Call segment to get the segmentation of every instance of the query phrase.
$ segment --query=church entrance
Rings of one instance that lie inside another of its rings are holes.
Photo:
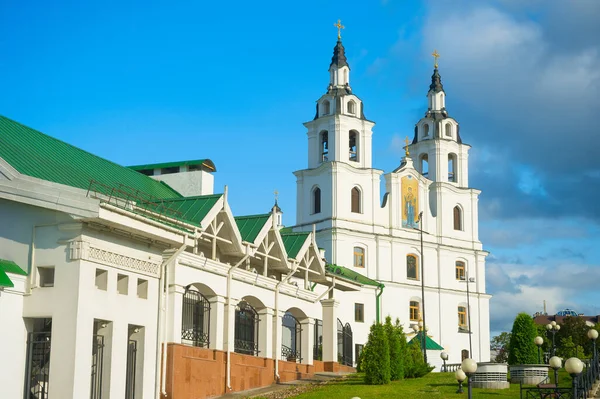
[[[351,367],[353,366],[353,333],[351,327],[349,323],[343,324],[340,319],[337,320],[338,350],[338,363]]]

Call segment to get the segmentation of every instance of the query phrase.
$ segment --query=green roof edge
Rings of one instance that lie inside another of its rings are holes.
[[[326,264],[326,270],[330,275],[354,282],[364,285],[374,286],[380,288],[386,287],[383,283],[377,281],[369,278],[351,269],[341,266],[334,264]],[[341,271],[339,273],[336,272],[336,269]]]
[[[8,260],[0,259],[0,270],[2,270],[5,272],[13,274],[26,276],[29,274],[14,262]]]
[[[436,342],[430,337],[426,335],[425,334],[426,342],[426,349],[429,350],[444,350],[444,348]],[[407,343],[411,344],[414,340],[418,338],[418,342],[420,343],[421,337],[423,333],[424,332],[420,331]]]
[[[5,272],[5,271],[0,269],[0,287],[5,287],[10,288],[14,287],[14,284]]]
[[[216,167],[213,162],[213,161],[207,158],[207,159],[192,160],[178,161],[159,163],[154,163],[148,164],[127,166],[127,168],[138,171],[142,170],[173,167],[180,166],[185,166],[202,165],[207,167],[216,173]]]

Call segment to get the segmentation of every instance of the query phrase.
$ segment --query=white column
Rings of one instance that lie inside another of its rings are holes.
[[[323,311],[323,361],[328,362],[338,362],[337,343],[337,309],[340,303],[334,299],[321,300]]]
[[[274,320],[273,316],[274,312],[271,308],[265,308],[258,311],[259,319],[259,332],[258,343],[259,357],[272,358],[273,350],[273,334]]]
[[[167,342],[181,343],[182,320],[183,304],[183,296],[185,292],[185,287],[176,285],[169,287],[168,297],[169,319],[167,322]]]
[[[216,296],[209,298],[210,306],[210,315],[209,338],[209,349],[224,350],[225,325],[226,315],[225,297],[219,296]]]
[[[103,378],[110,378],[110,393],[108,397],[115,398],[122,397],[126,388],[126,377],[127,359],[129,332],[127,323],[121,320],[116,320],[112,322],[112,341],[110,377],[108,376],[103,376]]]
[[[276,361],[281,359],[282,334],[282,319],[285,313],[284,311],[279,311],[279,315],[274,315],[272,325],[272,331],[273,335],[272,344],[272,358],[276,360]]]
[[[315,321],[313,318],[307,318],[300,321],[301,327],[301,352],[302,364],[307,364],[312,365],[313,363],[314,336]]]

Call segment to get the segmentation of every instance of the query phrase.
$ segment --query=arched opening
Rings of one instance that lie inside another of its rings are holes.
[[[313,214],[316,214],[321,212],[321,191],[319,187],[315,187],[313,191],[312,196],[312,208]]]
[[[420,302],[416,300],[411,300],[409,304],[409,315],[410,321],[414,321],[417,322],[419,321],[420,311]]]
[[[453,214],[454,230],[457,230],[462,231],[463,229],[462,214],[462,210],[458,205],[456,206],[455,206],[453,210]]]
[[[181,337],[182,343],[199,347],[208,347],[210,338],[209,334],[210,326],[210,304],[207,298],[192,284],[186,287],[183,297],[182,310],[182,328]]]
[[[458,305],[458,323],[459,329],[468,331],[467,316],[467,307],[465,306],[460,305],[459,307]]]
[[[281,350],[282,358],[288,361],[297,362],[301,362],[301,326],[299,320],[289,311],[284,314],[282,321],[282,343]]]
[[[451,123],[447,122],[445,125],[445,136],[448,137],[452,137],[452,127]]]
[[[237,304],[235,313],[234,349],[236,353],[257,356],[259,352],[258,344],[259,324],[259,318],[255,308],[246,301],[242,300]]]
[[[344,69],[344,79],[343,84],[347,84],[348,82],[348,70]]]
[[[330,103],[328,100],[324,100],[322,104],[322,113],[323,115],[327,115],[330,114]]]
[[[356,104],[353,100],[349,101],[347,107],[348,113],[354,115],[356,112]]]
[[[428,154],[422,154],[420,157],[420,169],[421,173],[424,177],[428,177]]]
[[[428,137],[429,135],[429,124],[425,123],[424,125],[423,123],[422,132],[423,132],[422,136],[424,137]]]
[[[456,155],[452,153],[448,155],[448,181],[451,182],[456,182]]]
[[[337,334],[338,338],[337,342],[338,346],[338,363],[353,367],[353,333],[351,327],[349,323],[343,324],[339,318],[337,321]]]
[[[461,261],[456,261],[455,264],[455,274],[456,280],[466,280],[466,273],[465,263]]]
[[[354,187],[351,191],[351,212],[356,213],[361,213],[361,192],[359,188],[358,187]]]
[[[358,162],[358,146],[357,148],[358,140],[358,133],[355,131],[350,131],[349,134],[349,160]]]
[[[419,278],[418,265],[418,259],[416,255],[410,254],[406,256],[407,278],[409,279],[418,280]]]
[[[364,268],[365,266],[365,252],[364,248],[360,247],[356,246],[358,247],[354,247],[353,251],[354,267]]]
[[[321,153],[321,162],[325,162],[328,161],[328,131],[324,131],[320,133]]]
[[[316,319],[315,318],[314,335],[313,358],[315,360],[322,361],[323,357],[323,324],[322,320]]]

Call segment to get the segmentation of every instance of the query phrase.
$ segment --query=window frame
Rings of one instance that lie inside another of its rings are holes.
[[[406,259],[406,278],[410,280],[416,281],[420,281],[419,264],[419,258],[417,255],[410,253],[412,254],[407,254]],[[415,260],[415,276],[417,277],[409,277],[409,258],[414,258]]]
[[[365,316],[364,305],[363,303],[355,303],[354,316],[354,321],[357,322],[364,323]]]
[[[457,281],[462,281],[466,280],[466,263],[463,261],[459,260],[455,261],[455,277]],[[459,269],[460,271],[462,268],[462,273],[459,273]],[[459,275],[463,275],[461,279]]]
[[[354,186],[351,190],[351,213],[355,213],[362,214],[362,191],[358,186]]]
[[[366,266],[366,251],[364,247],[358,246],[354,246],[353,249],[353,263],[354,267],[359,268],[365,268]],[[363,261],[361,262],[357,262],[357,259],[361,259]],[[357,249],[359,250],[361,251],[357,251]],[[362,263],[362,265],[358,264]]]
[[[464,231],[463,218],[463,212],[462,208],[458,205],[456,205],[453,209],[453,226],[455,231]]]
[[[458,325],[459,327],[464,329],[468,329],[467,313],[468,311],[467,307],[463,305],[459,305],[457,309],[458,317]],[[462,309],[463,311],[460,310]]]
[[[420,313],[420,302],[418,301],[410,300],[409,303],[409,320],[412,322],[417,322],[419,321]],[[415,313],[414,318],[413,316],[413,312]],[[414,304],[418,304],[416,306],[412,305]]]
[[[317,214],[321,213],[322,207],[322,190],[317,186],[313,188],[311,198],[311,207],[312,213],[310,214]],[[317,195],[318,192],[318,197]]]

